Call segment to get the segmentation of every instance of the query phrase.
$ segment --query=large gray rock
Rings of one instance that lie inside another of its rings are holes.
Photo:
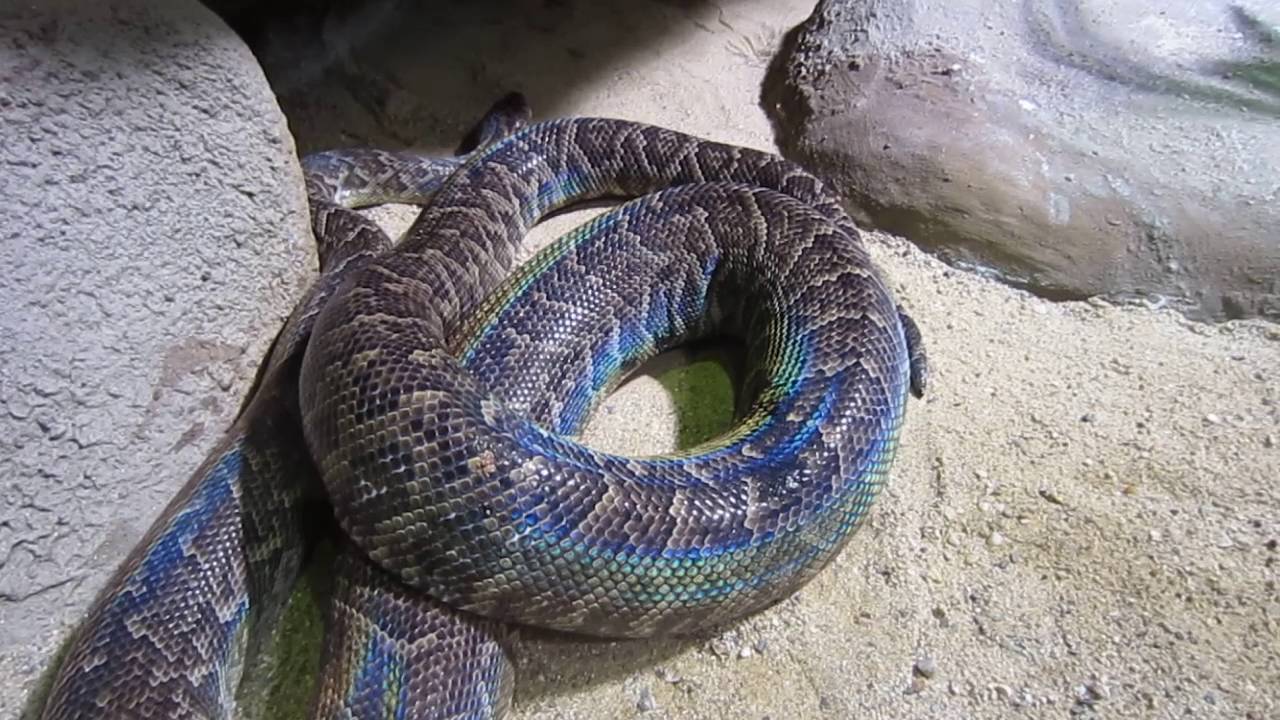
[[[219,19],[194,0],[116,0],[100,3],[46,2],[0,4],[0,117],[4,130],[0,206],[0,454],[0,717],[13,717],[48,656],[112,571],[229,423],[261,356],[299,291],[313,254],[294,146],[273,96],[251,53]]]
[[[941,0],[824,0],[788,42],[772,71],[765,95],[783,151],[833,179],[864,222],[899,233],[962,263],[984,268],[1051,297],[1102,295],[1166,298],[1194,316],[1280,318],[1280,32],[1280,2],[1181,0],[1155,5],[1127,0],[1026,0],[1010,3]]]

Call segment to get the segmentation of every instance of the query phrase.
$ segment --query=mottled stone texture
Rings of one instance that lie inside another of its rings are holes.
[[[92,596],[228,425],[261,357],[307,276],[312,250],[294,147],[276,102],[249,50],[217,17],[193,0],[115,0],[99,2],[0,3],[0,115],[3,131],[0,183],[0,410],[0,688],[31,687],[67,628],[81,617]],[[22,693],[0,693],[0,716],[13,717]]]
[[[765,100],[784,152],[834,181],[864,222],[899,233],[960,263],[977,266],[1050,297],[1112,296],[1167,300],[1194,317],[1280,316],[1280,46],[1273,26],[1280,22],[1280,5],[1179,0],[1159,6],[1115,0],[1028,0],[1012,3],[863,0],[824,0],[786,42],[766,82]]]

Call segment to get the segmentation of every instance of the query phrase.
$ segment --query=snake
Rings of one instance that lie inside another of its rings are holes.
[[[501,99],[478,124],[470,150],[450,159],[362,148],[320,153],[302,159],[321,271],[280,331],[235,422],[103,588],[58,661],[41,717],[239,717],[263,712],[241,681],[252,676],[321,526],[339,528],[334,585],[312,718],[498,718],[508,712],[514,680],[506,628],[522,625],[614,638],[688,634],[762,610],[802,587],[845,546],[888,477],[909,395],[923,396],[929,370],[919,329],[892,296],[840,201],[815,175],[775,155],[625,120],[573,117],[533,123],[521,95]],[[646,457],[622,457],[585,446],[577,439],[601,399],[650,357],[693,340],[723,336],[739,339],[747,352],[734,428],[693,447]],[[601,197],[626,200],[550,245],[513,273],[517,249],[530,228],[549,213]],[[421,204],[417,220],[396,244],[354,208],[388,202]]]

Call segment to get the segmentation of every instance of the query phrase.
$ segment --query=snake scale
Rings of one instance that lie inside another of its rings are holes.
[[[928,370],[918,330],[889,294],[837,199],[815,177],[780,157],[627,121],[575,117],[530,125],[522,97],[501,100],[478,126],[476,149],[454,159],[360,149],[323,153],[303,159],[322,271],[278,337],[236,422],[99,595],[58,665],[42,717],[233,717],[261,712],[250,692],[236,690],[261,652],[312,543],[316,502],[324,502],[343,531],[313,718],[483,718],[502,716],[510,702],[513,672],[504,647],[507,622],[620,638],[690,632],[758,610],[792,593],[842,548],[887,477],[909,393],[922,394]],[[738,337],[748,353],[736,428],[693,449],[632,459],[596,451],[575,442],[597,401],[645,359],[688,340],[718,335]],[[541,217],[569,204],[600,197],[635,198],[563,237],[507,278],[520,240]],[[353,208],[383,202],[421,203],[419,218],[396,245]]]

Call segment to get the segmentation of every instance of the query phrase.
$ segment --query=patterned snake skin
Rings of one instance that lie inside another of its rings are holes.
[[[624,121],[572,118],[526,127],[522,100],[508,97],[480,125],[480,148],[464,159],[428,160],[408,154],[345,150],[305,160],[322,273],[285,326],[236,425],[117,573],[70,644],[42,717],[233,717],[261,710],[236,692],[240,675],[270,638],[250,627],[269,627],[296,578],[309,540],[309,502],[323,495],[344,534],[314,717],[484,718],[503,715],[512,691],[500,620],[613,637],[688,632],[757,610],[790,594],[828,562],[859,524],[889,470],[908,393],[922,394],[927,370],[919,334],[880,281],[851,222],[819,181],[781,158]],[[749,351],[738,426],[725,436],[672,455],[625,459],[574,443],[595,405],[630,369],[666,348],[712,334],[739,337]],[[564,237],[507,280],[517,244],[540,217],[567,204],[600,196],[641,196]],[[420,218],[397,246],[350,207],[389,201],[426,203]]]

